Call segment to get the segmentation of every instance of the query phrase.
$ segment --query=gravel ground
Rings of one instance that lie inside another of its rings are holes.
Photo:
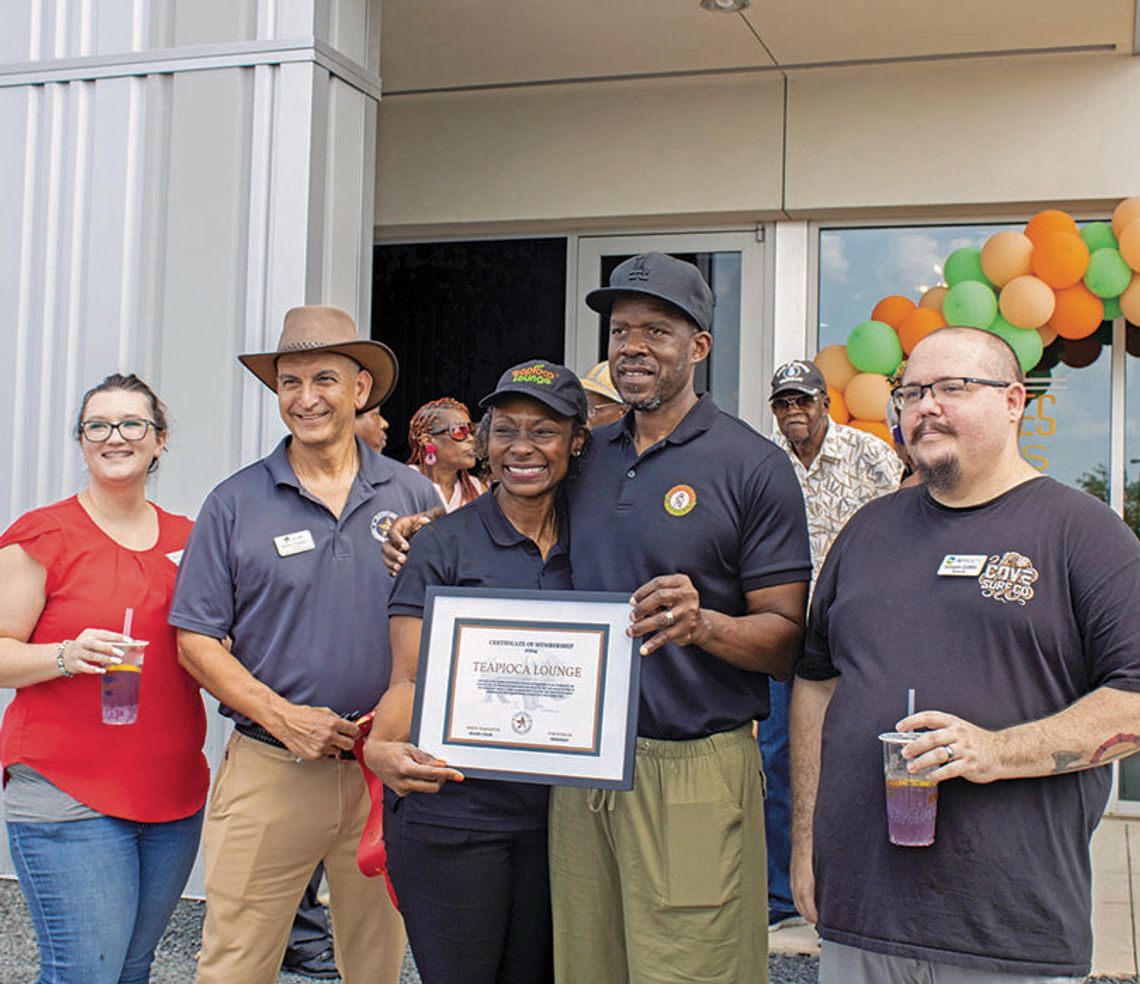
[[[0,883],[0,923],[5,929],[0,935],[0,980],[7,984],[35,984],[38,962],[34,935],[23,899],[15,882],[4,878]],[[158,949],[151,977],[152,984],[191,984],[194,973],[194,956],[198,948],[203,914],[203,903],[184,899],[178,906]],[[770,961],[770,984],[815,984],[818,960],[807,956],[773,956]],[[421,980],[408,953],[406,957],[399,984],[418,984]],[[280,974],[277,984],[311,984],[311,979],[293,974]],[[1089,984],[1139,984],[1134,978],[1091,978]]]

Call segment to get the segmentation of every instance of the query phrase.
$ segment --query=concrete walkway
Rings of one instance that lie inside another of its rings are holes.
[[[1094,945],[1092,967],[1092,976],[1135,981],[1140,970],[1140,836],[1140,820],[1105,818],[1099,826],[1091,844],[1093,871],[1093,915]],[[782,929],[770,934],[770,949],[773,954],[819,954],[818,939],[812,927],[802,926]]]

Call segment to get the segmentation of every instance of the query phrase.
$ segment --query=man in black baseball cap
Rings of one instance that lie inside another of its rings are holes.
[[[634,978],[664,982],[767,980],[766,892],[760,762],[751,722],[767,716],[768,677],[787,677],[799,651],[810,562],[802,499],[789,460],[772,443],[695,391],[694,369],[712,350],[713,293],[695,266],[658,252],[627,259],[613,271],[609,286],[589,292],[586,303],[608,319],[610,378],[630,409],[621,422],[599,429],[578,478],[568,485],[572,567],[576,589],[631,594],[631,627],[642,661],[634,790],[608,795],[601,809],[597,791],[559,786],[552,791],[550,829],[556,979],[611,984]]]

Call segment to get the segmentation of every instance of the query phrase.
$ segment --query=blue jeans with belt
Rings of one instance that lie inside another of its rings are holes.
[[[791,804],[789,736],[789,709],[792,684],[769,680],[770,713],[768,719],[758,722],[758,737],[766,783],[764,810],[767,846],[768,894],[769,924],[797,914],[790,885],[791,833]]]
[[[10,851],[37,937],[41,963],[38,984],[147,984],[154,951],[184,887],[196,857],[203,816],[201,811],[187,818],[163,823],[146,823],[108,817],[62,822],[17,822],[7,824]]]

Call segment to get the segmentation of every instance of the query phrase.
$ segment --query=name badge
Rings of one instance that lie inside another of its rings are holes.
[[[285,534],[274,537],[274,542],[278,553],[282,558],[316,549],[312,534],[308,529]]]
[[[980,574],[984,567],[987,560],[987,555],[967,555],[947,554],[943,559],[937,571],[938,576],[965,577],[974,577]]]

